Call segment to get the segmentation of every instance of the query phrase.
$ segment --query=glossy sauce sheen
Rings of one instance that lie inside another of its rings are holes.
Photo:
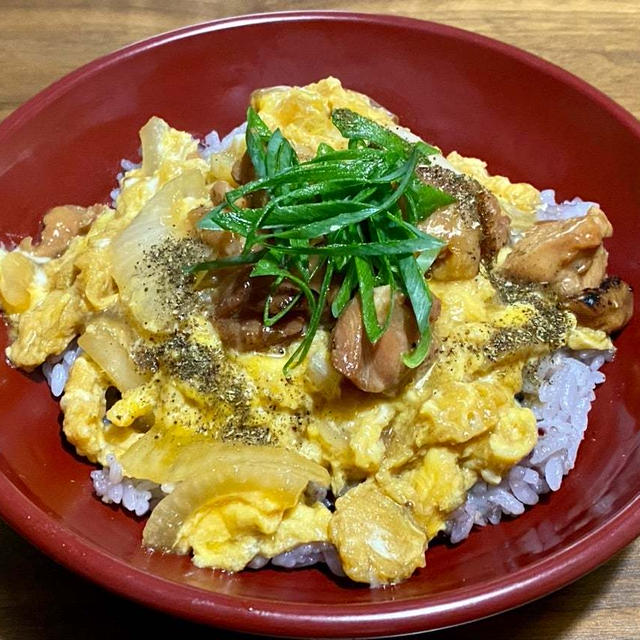
[[[325,17],[296,22],[287,28],[267,20],[238,31],[211,32],[156,48],[138,47],[128,59],[113,57],[107,65],[92,67],[79,86],[69,81],[6,121],[0,129],[0,184],[3,194],[3,232],[34,234],[43,211],[60,202],[92,203],[106,198],[121,158],[135,155],[135,132],[151,113],[160,113],[179,127],[203,134],[215,123],[222,131],[240,122],[251,87],[287,83],[303,84],[331,73],[395,111],[409,127],[447,151],[454,148],[489,161],[490,170],[543,187],[556,187],[561,198],[577,195],[599,202],[618,231],[609,243],[610,270],[637,287],[640,279],[636,234],[623,232],[636,223],[640,202],[635,173],[640,163],[640,131],[636,122],[594,91],[536,60],[476,37],[445,28],[393,19],[365,19],[354,26],[352,17],[333,18],[328,36]],[[451,624],[513,606],[560,586],[601,561],[634,536],[639,529],[640,439],[636,425],[640,409],[640,369],[633,351],[640,337],[638,313],[617,342],[619,358],[604,369],[609,381],[600,389],[577,466],[560,491],[517,520],[475,533],[456,549],[433,547],[427,567],[406,584],[384,591],[349,589],[318,571],[246,573],[230,577],[192,569],[187,559],[147,555],[139,547],[141,523],[105,508],[91,495],[87,466],[61,447],[56,422],[59,410],[42,384],[36,391],[26,375],[3,367],[3,423],[17,427],[0,432],[2,515],[55,557],[115,589],[178,613],[188,607],[193,618],[252,631],[309,634],[312,621],[315,634],[365,635],[411,631]],[[375,64],[354,64],[373,40],[386,43]],[[232,65],[212,65],[211,52],[234,49],[238,52]],[[92,180],[77,180],[86,170],[86,148],[101,149],[92,159]],[[185,110],[183,95],[202,96]],[[589,152],[598,147],[599,163]]]

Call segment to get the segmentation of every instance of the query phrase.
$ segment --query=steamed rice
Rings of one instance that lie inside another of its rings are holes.
[[[246,131],[247,123],[245,122],[230,131],[230,132],[221,139],[217,131],[213,130],[205,136],[201,145],[200,153],[203,158],[207,159],[214,153],[218,153],[229,148],[234,138],[239,135],[244,135]]]
[[[50,356],[42,366],[42,372],[51,390],[52,395],[56,398],[62,396],[66,382],[68,378],[71,367],[82,350],[73,343],[62,353],[56,356]]]

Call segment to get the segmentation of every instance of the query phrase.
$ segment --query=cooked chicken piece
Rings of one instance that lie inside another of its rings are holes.
[[[304,306],[301,302],[281,320],[271,327],[263,326],[263,310],[273,282],[271,278],[265,277],[250,278],[251,266],[222,272],[217,276],[216,297],[213,304],[214,321],[222,341],[226,346],[242,351],[263,349],[267,347],[288,342],[302,334],[306,325]],[[289,282],[283,282],[272,295],[269,306],[270,315],[275,315],[289,304],[297,294],[297,290]]]
[[[264,349],[277,344],[283,344],[303,334],[306,325],[303,302],[299,302],[299,308],[289,313],[272,327],[266,327],[263,323],[263,309],[271,288],[272,278],[263,277],[253,278],[249,276],[253,266],[243,267],[218,271],[207,276],[208,285],[217,293],[213,303],[213,318],[220,337],[225,346],[243,351]],[[244,238],[228,231],[217,231],[198,229],[197,222],[210,210],[206,207],[198,207],[189,213],[190,222],[197,237],[214,249],[218,258],[222,258],[239,255],[244,245]],[[271,315],[275,315],[291,302],[298,292],[289,282],[283,282],[271,296],[269,308]],[[212,188],[212,198],[215,199],[228,191],[223,181],[218,181],[223,184],[215,183]],[[213,193],[214,189],[218,191],[218,197]]]
[[[265,302],[270,292],[273,280],[269,277],[251,277],[252,265],[241,267],[219,272],[217,279],[216,297],[214,304],[217,316],[228,318],[237,313],[259,313],[261,318]],[[288,281],[283,281],[271,296],[269,311],[273,316],[289,304],[298,293],[298,289]]]
[[[450,205],[436,210],[431,216],[418,225],[421,230],[447,243],[430,269],[432,277],[438,280],[472,279],[478,272],[481,256],[482,229],[478,223],[468,224],[464,217],[460,215],[457,205]]]
[[[226,198],[227,193],[233,190],[233,188],[226,180],[217,180],[212,185],[210,192],[211,201],[214,206],[220,205]],[[241,208],[245,208],[247,204],[245,197],[237,199],[234,203],[235,205]]]
[[[234,163],[231,173],[233,178],[239,185],[243,185],[256,179],[257,177],[251,159],[246,151],[240,159]],[[248,206],[255,208],[261,207],[265,205],[267,200],[266,192],[263,190],[248,194],[245,200]]]
[[[509,237],[510,223],[510,218],[504,214],[496,198],[492,193],[482,188],[475,193],[478,213],[483,232],[481,246],[481,251],[483,258],[491,258],[506,244]]]
[[[514,281],[537,282],[550,285],[562,297],[574,296],[584,289],[597,287],[605,276],[608,255],[602,244],[603,239],[612,236],[612,227],[605,215],[599,208],[593,207],[586,216],[558,221],[539,222],[526,232],[502,264],[500,270],[505,277]]]
[[[65,205],[52,208],[43,218],[44,227],[41,236],[40,244],[34,245],[31,237],[24,239],[20,245],[21,249],[40,257],[56,258],[62,254],[68,247],[72,239],[78,235],[88,230],[95,219],[106,207],[98,204],[88,208],[72,205]]]
[[[289,342],[302,334],[305,328],[305,320],[298,315],[283,319],[272,327],[267,327],[263,324],[261,319],[253,318],[218,318],[215,323],[220,338],[225,346],[240,351],[263,350],[269,347]]]
[[[448,193],[456,199],[456,203],[440,209],[418,225],[422,230],[448,243],[432,267],[432,277],[441,280],[466,279],[474,277],[478,272],[481,258],[489,261],[507,241],[509,229],[509,218],[503,214],[495,197],[475,180],[467,176],[453,172],[437,165],[419,167],[418,174],[424,182]]]
[[[223,258],[237,255],[241,252],[244,245],[244,240],[240,235],[224,230],[216,231],[203,229],[199,228],[197,223],[210,211],[210,207],[200,206],[189,212],[188,217],[190,225],[198,238],[203,242],[215,250],[217,258]],[[210,191],[210,195],[213,205],[216,206],[223,202],[227,193],[232,190],[231,184],[223,180],[219,180],[213,183]],[[236,201],[237,206],[244,208],[247,204],[244,197]]]
[[[222,230],[218,231],[201,229],[197,226],[198,221],[207,213],[210,211],[210,208],[202,206],[194,209],[188,213],[189,222],[196,236],[203,242],[216,251],[216,258],[223,258],[235,256],[240,254],[244,245],[244,239],[240,236],[229,231]]]
[[[217,258],[224,258],[236,256],[240,254],[244,246],[244,240],[241,236],[229,231],[200,230],[198,234],[201,240],[210,247],[215,250]]]
[[[342,312],[332,332],[332,348],[331,355],[333,366],[359,388],[367,392],[378,393],[391,390],[397,386],[410,371],[402,361],[402,355],[410,351],[418,341],[419,334],[415,319],[402,294],[396,293],[389,327],[376,343],[372,344],[367,337],[363,322],[361,302],[358,296],[354,297]],[[385,322],[390,302],[390,287],[385,286],[374,289],[374,300],[379,323]],[[439,313],[440,305],[435,297],[430,316],[432,322]]]
[[[246,151],[240,159],[235,162],[232,169],[231,174],[234,180],[241,185],[253,181],[256,177],[254,168],[249,155]]]
[[[581,325],[611,333],[620,329],[627,324],[633,313],[633,293],[631,288],[628,284],[617,277],[608,277],[596,288],[587,288],[576,296],[565,301],[563,306],[575,314]]]
[[[228,192],[232,190],[232,188],[230,184],[224,180],[216,180],[213,184],[210,190],[210,194],[211,200],[213,205],[216,206],[222,203],[225,199]]]

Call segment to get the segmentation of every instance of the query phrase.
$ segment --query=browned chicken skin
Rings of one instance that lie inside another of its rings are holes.
[[[550,285],[555,292],[562,297],[574,296],[586,288],[598,287],[606,274],[607,262],[607,253],[602,244],[603,239],[612,236],[612,227],[604,213],[599,208],[592,208],[585,217],[557,221],[539,222],[526,232],[500,267],[501,274],[514,281],[537,282]]]
[[[245,184],[255,179],[256,175],[252,162],[248,153],[245,152],[241,157],[241,158],[234,163],[231,174],[234,180],[239,184]]]
[[[241,351],[260,350],[289,342],[303,334],[306,326],[306,309],[302,303],[273,326],[264,326],[263,311],[273,280],[267,277],[250,278],[251,265],[217,272],[214,276],[217,294],[213,302],[212,319],[225,346]],[[206,207],[199,207],[189,212],[189,220],[197,237],[213,249],[217,258],[223,258],[239,255],[244,245],[244,238],[231,232],[199,229],[197,223],[210,209]],[[298,290],[285,281],[273,292],[270,302],[270,314],[274,315],[291,302]],[[211,198],[214,205],[220,204],[231,187],[226,181],[217,181],[211,187]],[[243,201],[238,206],[246,206]]]
[[[507,243],[509,237],[510,225],[510,218],[503,213],[495,196],[486,189],[482,188],[476,192],[476,200],[478,213],[483,232],[481,243],[481,251],[483,258],[490,259]]]
[[[401,382],[410,371],[403,363],[402,356],[414,347],[419,338],[419,334],[414,315],[408,306],[403,295],[396,292],[390,323],[388,329],[375,344],[371,343],[366,334],[363,322],[361,302],[357,296],[347,305],[338,319],[332,333],[332,349],[331,354],[333,366],[356,386],[366,392],[378,393],[392,390]],[[374,289],[374,301],[379,322],[384,322],[390,303],[390,286],[383,286]],[[439,303],[435,297],[429,321],[433,322],[439,313]]]
[[[608,277],[596,288],[589,288],[563,302],[563,306],[576,315],[578,321],[581,325],[611,333],[620,329],[627,324],[633,313],[633,295],[631,287],[618,277]]]
[[[490,261],[496,253],[507,241],[509,229],[509,218],[503,214],[495,197],[474,179],[454,172],[436,165],[418,167],[418,175],[426,183],[449,193],[456,199],[456,203],[439,209],[418,225],[424,231],[447,243],[431,270],[432,277],[440,280],[471,279],[478,273],[481,259]]]
[[[294,316],[278,323],[272,327],[267,327],[262,323],[262,319],[257,317],[235,318],[217,318],[215,324],[221,340],[226,347],[236,349],[243,352],[252,350],[261,351],[267,348],[288,343],[292,340],[301,336],[306,326],[305,320],[300,316]]]
[[[616,277],[606,277],[608,255],[603,245],[603,240],[612,235],[612,227],[605,214],[598,207],[592,207],[586,216],[557,221],[539,222],[526,232],[500,267],[501,274],[514,281],[537,282],[548,285],[558,296],[561,305],[576,315],[579,324],[610,333],[618,330],[627,324],[633,312],[633,296],[631,288],[628,284]]]
[[[246,151],[240,159],[235,162],[232,168],[232,177],[239,185],[243,185],[256,179],[256,173],[249,155]],[[246,199],[249,206],[254,207],[261,207],[265,205],[267,201],[266,191],[258,191],[249,194]]]

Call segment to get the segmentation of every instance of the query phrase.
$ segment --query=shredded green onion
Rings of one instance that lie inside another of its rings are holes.
[[[285,374],[303,361],[309,350],[324,310],[332,280],[340,283],[330,306],[333,317],[337,318],[355,294],[360,296],[366,335],[373,344],[384,334],[390,322],[394,296],[384,322],[379,322],[374,303],[374,288],[386,285],[405,294],[410,302],[421,337],[413,351],[402,356],[406,366],[415,367],[423,362],[428,352],[431,335],[429,320],[432,299],[424,276],[444,244],[415,226],[438,208],[454,201],[450,195],[425,184],[416,175],[416,166],[430,163],[429,156],[439,152],[423,142],[409,143],[391,131],[348,109],[335,109],[332,114],[332,122],[349,142],[348,150],[335,150],[325,143],[320,144],[314,159],[300,163],[294,149],[279,130],[272,132],[253,109],[249,108],[247,114],[246,149],[255,169],[256,179],[229,192],[225,201],[210,211],[199,223],[202,229],[230,231],[246,238],[242,255],[202,263],[189,267],[191,272],[253,264],[251,276],[271,276],[275,278],[272,291],[286,279],[299,291],[286,306],[273,316],[269,314],[270,294],[265,303],[263,322],[269,327],[292,311],[303,295],[307,302],[310,316],[305,336],[283,368]],[[263,207],[241,209],[235,204],[240,198],[259,191],[267,192],[268,200]],[[317,292],[310,282],[319,273],[323,280]]]

